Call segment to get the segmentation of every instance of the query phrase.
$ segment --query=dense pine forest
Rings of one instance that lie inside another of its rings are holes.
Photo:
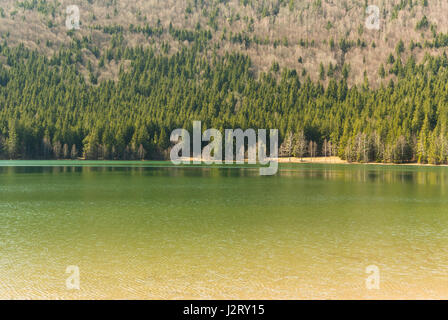
[[[0,158],[5,159],[166,159],[171,148],[170,133],[175,128],[191,129],[193,120],[202,120],[204,129],[253,128],[279,129],[282,156],[338,156],[352,162],[413,162],[439,164],[448,163],[448,58],[444,51],[448,44],[448,35],[439,31],[424,15],[412,28],[422,35],[421,41],[398,40],[384,58],[374,64],[375,74],[364,70],[361,82],[351,77],[358,69],[346,59],[351,51],[365,51],[377,46],[374,41],[347,38],[331,39],[323,45],[339,59],[333,64],[318,63],[315,75],[302,66],[307,58],[301,56],[295,60],[297,68],[275,59],[261,69],[249,52],[224,47],[223,43],[234,42],[248,48],[268,43],[254,36],[248,38],[231,32],[219,33],[210,20],[206,24],[198,22],[193,28],[181,28],[172,23],[157,23],[91,25],[88,32],[98,31],[107,36],[107,42],[100,45],[92,34],[66,30],[67,42],[56,47],[49,38],[46,42],[36,41],[41,48],[36,48],[4,34],[0,47]],[[52,10],[46,1],[20,1],[22,12],[32,10]],[[144,35],[148,40],[145,44],[133,43],[128,39],[129,35]],[[282,9],[294,10],[294,1],[279,3]],[[316,45],[302,39],[296,46],[303,47]],[[291,46],[286,39],[272,45]],[[404,1],[404,8],[412,7],[412,1]],[[116,65],[116,73],[109,77],[103,76],[110,73]],[[194,11],[195,4],[185,14]],[[421,7],[429,5],[423,1]]]
[[[183,49],[174,55],[157,54],[150,49],[122,47],[117,44],[110,52],[110,58],[131,60],[128,70],[122,67],[117,81],[104,81],[96,85],[88,83],[75,67],[78,52],[83,46],[82,42],[74,42],[71,50],[62,50],[50,59],[20,46],[11,49],[5,42],[1,47],[1,54],[8,58],[0,68],[0,141],[2,157],[14,159],[56,159],[84,157],[88,159],[162,159],[170,147],[169,135],[172,130],[179,127],[191,130],[192,120],[202,120],[205,128],[279,128],[282,142],[282,155],[338,155],[351,161],[382,161],[393,162],[414,161],[436,163],[445,163],[448,158],[448,59],[446,55],[438,57],[429,56],[419,65],[411,58],[403,62],[398,54],[387,67],[399,77],[377,89],[370,89],[367,81],[362,85],[349,87],[344,79],[338,80],[331,79],[327,87],[310,79],[300,80],[295,70],[280,70],[273,66],[271,72],[262,74],[256,78],[251,70],[251,61],[247,56],[230,53],[222,57],[216,56],[205,58],[200,49],[203,37],[196,47]]]

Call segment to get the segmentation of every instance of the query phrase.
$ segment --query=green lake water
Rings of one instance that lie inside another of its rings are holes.
[[[0,161],[0,298],[45,298],[54,299],[91,298],[162,299],[181,298],[204,299],[241,299],[448,298],[448,168],[403,166],[357,165],[282,164],[276,176],[260,176],[258,169],[251,167],[174,167],[164,162],[142,162]],[[70,290],[66,288],[67,266],[78,266],[80,274],[80,290]],[[379,271],[379,289],[367,289],[366,284],[366,267],[376,265]]]

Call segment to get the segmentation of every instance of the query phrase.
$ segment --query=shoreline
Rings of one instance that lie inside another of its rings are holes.
[[[308,157],[301,158],[291,157],[283,157],[278,159],[279,163],[306,164],[335,164],[358,165],[373,165],[396,166],[407,166],[430,167],[448,167],[448,165],[444,164],[440,165],[432,164],[423,164],[415,162],[411,163],[393,163],[371,162],[364,163],[358,162],[349,162],[338,157],[312,157],[314,158]]]
[[[302,158],[290,157],[278,157],[278,164],[326,164],[331,165],[335,164],[340,165],[365,165],[400,166],[432,167],[448,167],[448,164],[424,164],[415,162],[411,163],[393,163],[371,162],[364,163],[358,162],[349,162],[338,157],[306,157]],[[44,160],[40,159],[36,160],[32,159],[0,159],[0,165],[7,163],[16,162],[17,164],[29,162],[33,162],[37,163],[41,162],[60,163],[80,162],[85,164],[92,163],[123,163],[121,164],[130,163],[139,164],[155,162],[156,163],[173,163],[169,160],[105,160],[101,159],[95,160],[88,160],[81,158],[76,159],[50,159]],[[196,159],[193,158],[185,159],[184,157],[183,161],[188,160],[192,162]],[[195,165],[192,163],[190,164],[181,164],[181,166]],[[203,165],[205,164],[203,160],[197,165]],[[221,164],[213,164],[210,166],[219,165],[226,165],[223,163]],[[248,161],[246,158],[244,165],[248,165]]]

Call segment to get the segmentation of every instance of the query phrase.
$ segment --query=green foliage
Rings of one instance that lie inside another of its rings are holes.
[[[99,53],[87,38],[75,39],[69,48],[62,48],[49,58],[22,46],[11,47],[4,43],[0,46],[0,55],[5,63],[0,64],[0,157],[25,159],[72,158],[83,156],[88,159],[166,159],[171,144],[169,140],[170,132],[177,127],[191,130],[192,120],[201,120],[206,128],[279,128],[282,141],[300,141],[300,148],[292,145],[288,148],[293,154],[308,155],[338,155],[350,161],[375,161],[398,162],[415,161],[437,163],[448,163],[448,86],[448,59],[445,54],[438,57],[427,55],[419,65],[412,55],[406,60],[400,57],[388,60],[395,80],[377,89],[370,89],[366,81],[362,86],[349,87],[346,80],[350,71],[350,64],[320,66],[320,77],[327,80],[327,87],[306,77],[305,68],[300,79],[296,70],[281,69],[278,63],[273,63],[271,71],[255,76],[249,57],[240,53],[213,54],[204,55],[199,46],[183,46],[174,54],[168,54],[156,48],[128,47],[121,41],[120,32],[113,35],[110,47]],[[113,58],[119,66],[126,61],[130,63],[127,68],[121,67],[117,81],[100,81],[95,67],[82,59],[81,50],[89,49],[101,56],[102,66]],[[208,38],[207,34],[199,29],[197,34],[184,34],[171,27],[171,37],[191,37],[193,42]],[[78,69],[79,64],[84,64],[87,71],[86,78]],[[382,64],[379,73],[382,78],[387,75]]]
[[[60,5],[60,3],[56,1],[50,2],[52,1],[42,0],[24,0],[22,1],[18,1],[16,4],[17,8],[21,8],[25,10],[36,10],[42,14],[45,15],[50,15],[55,18],[56,11]]]
[[[426,16],[422,16],[424,17],[417,23],[416,28],[418,30],[427,29],[429,26],[429,22],[427,17]]]

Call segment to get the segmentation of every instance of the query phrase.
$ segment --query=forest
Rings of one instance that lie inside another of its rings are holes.
[[[178,127],[190,130],[193,120],[203,121],[203,130],[212,127],[220,130],[242,128],[280,129],[281,156],[338,156],[351,162],[413,162],[439,164],[448,163],[448,57],[444,54],[437,56],[426,55],[418,64],[411,53],[406,60],[402,57],[403,43],[399,43],[396,49],[380,67],[379,77],[389,74],[395,75],[395,80],[384,81],[379,88],[371,89],[366,75],[363,84],[348,86],[345,74],[338,78],[328,70],[323,70],[321,77],[328,82],[314,81],[293,69],[281,68],[274,62],[269,71],[257,74],[253,71],[251,59],[242,53],[230,52],[220,56],[206,46],[210,34],[199,30],[188,35],[170,27],[169,32],[175,37],[189,37],[194,44],[180,48],[174,55],[148,47],[123,45],[119,29],[102,55],[98,53],[100,65],[115,60],[120,66],[118,79],[98,81],[97,72],[88,64],[89,76],[85,77],[76,67],[82,62],[82,49],[96,52],[87,38],[74,38],[71,45],[48,57],[22,45],[10,46],[5,39],[0,46],[0,56],[5,57],[0,64],[0,158],[5,159],[167,159],[171,147],[170,132]]]

